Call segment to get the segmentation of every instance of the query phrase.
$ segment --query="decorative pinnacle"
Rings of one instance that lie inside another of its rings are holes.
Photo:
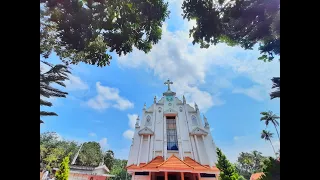
[[[136,120],[135,128],[136,126],[136,128],[140,127],[139,124],[139,115]]]
[[[144,110],[146,110],[146,103],[144,103],[143,111]]]
[[[154,103],[156,103],[157,99],[156,95],[155,97],[154,95]]]

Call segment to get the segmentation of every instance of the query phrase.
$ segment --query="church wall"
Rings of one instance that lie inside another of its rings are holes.
[[[149,176],[143,175],[134,175],[133,177],[132,175],[132,180],[149,180]]]
[[[140,163],[147,163],[148,147],[148,138],[149,137],[145,136],[143,138],[143,143],[141,148],[142,148],[141,150]]]
[[[209,165],[209,161],[206,151],[205,147],[204,142],[201,136],[197,136],[198,145],[199,151],[200,152],[199,155],[201,159],[201,164],[208,165]]]

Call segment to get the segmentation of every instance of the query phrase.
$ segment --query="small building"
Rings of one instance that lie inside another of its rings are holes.
[[[169,80],[164,84],[168,85],[167,91],[163,93],[163,97],[158,101],[155,97],[152,103],[148,108],[145,103],[142,113],[141,122],[139,117],[137,118],[134,135],[130,149],[127,167],[128,173],[132,174],[132,180],[217,180],[219,176],[220,172],[216,165],[217,160],[216,147],[211,134],[209,124],[206,117],[201,118],[199,109],[197,103],[193,107],[187,104],[184,95],[181,101],[177,96],[175,92],[171,91],[170,86],[171,82]]]
[[[70,165],[70,169],[69,176],[68,180],[105,180],[109,178],[110,177],[115,177],[114,175],[108,174],[111,171],[104,165],[102,165],[95,167],[86,166]],[[58,168],[54,168],[54,170],[58,170]]]

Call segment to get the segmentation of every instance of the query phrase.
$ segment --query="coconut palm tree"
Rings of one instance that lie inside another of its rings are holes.
[[[279,117],[281,116],[278,116],[271,111],[267,111],[269,112],[263,112],[259,113],[263,116],[260,119],[260,121],[265,121],[266,126],[269,126],[267,125],[271,122],[274,126],[276,130],[276,131],[280,142],[280,137],[279,133],[277,129],[277,126],[279,126],[279,122],[276,120],[281,118]]]
[[[271,143],[273,150],[275,154],[275,156],[277,156],[273,145],[271,139],[273,137],[273,133],[272,133],[269,131],[263,130],[261,134],[261,138],[267,141],[267,140]]]

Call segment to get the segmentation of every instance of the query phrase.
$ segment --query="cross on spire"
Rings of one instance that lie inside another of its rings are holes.
[[[174,83],[168,79],[166,82],[163,83],[168,86],[168,91],[171,91],[170,87],[171,86],[169,85]]]

